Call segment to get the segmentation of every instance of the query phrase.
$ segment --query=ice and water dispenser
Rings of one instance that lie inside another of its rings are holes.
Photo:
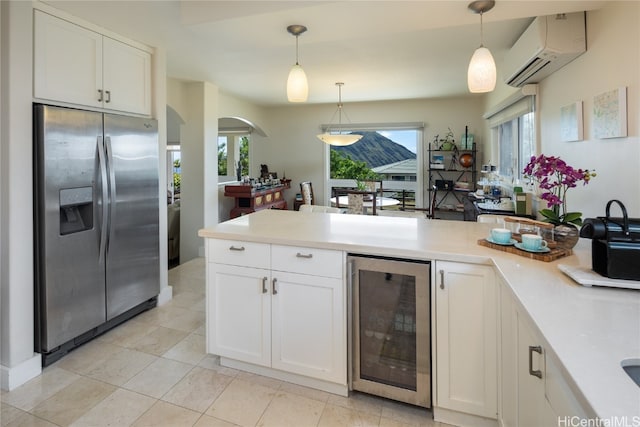
[[[93,227],[93,186],[86,187],[59,189],[59,208],[60,234],[64,235],[92,229]]]

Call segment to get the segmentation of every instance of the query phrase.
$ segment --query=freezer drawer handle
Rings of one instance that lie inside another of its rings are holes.
[[[268,277],[264,276],[262,280],[262,293],[265,294],[268,292],[267,285]]]
[[[310,259],[313,258],[313,254],[303,254],[299,252],[296,255],[297,259],[298,258]]]
[[[103,100],[103,91],[100,89],[98,89],[98,102],[102,102]]]
[[[238,247],[234,246],[230,246],[229,249],[229,250],[234,251],[244,251],[245,249],[245,247],[243,246]]]
[[[278,279],[274,278],[272,280],[272,293],[273,295],[277,295],[278,292],[276,286],[277,280]]]
[[[533,370],[533,352],[535,352],[539,354],[542,354],[542,350],[541,346],[529,346],[529,374],[536,377],[541,378],[542,378],[542,372],[539,370]]]

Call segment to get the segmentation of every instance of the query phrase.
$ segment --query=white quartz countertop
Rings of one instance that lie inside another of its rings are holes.
[[[334,249],[367,254],[419,259],[457,261],[493,265],[511,289],[516,300],[529,315],[543,336],[546,344],[560,360],[568,378],[582,395],[578,397],[589,405],[598,417],[605,419],[627,417],[628,422],[640,415],[640,388],[626,375],[619,362],[629,358],[640,359],[640,291],[634,290],[580,286],[556,268],[558,264],[591,267],[591,242],[582,238],[574,250],[574,255],[551,262],[538,261],[477,245],[477,240],[486,237],[492,225],[469,222],[391,217],[311,213],[274,210],[263,210],[198,231],[201,237]]]

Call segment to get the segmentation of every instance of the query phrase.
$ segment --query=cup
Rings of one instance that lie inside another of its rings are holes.
[[[501,244],[505,244],[510,243],[511,239],[511,232],[509,229],[503,228],[493,228],[491,231],[491,239],[495,242]]]
[[[526,250],[533,251],[539,251],[547,247],[547,243],[541,236],[532,234],[521,234],[522,243],[522,247]]]

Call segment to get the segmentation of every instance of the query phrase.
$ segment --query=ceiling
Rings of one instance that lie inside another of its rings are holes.
[[[344,102],[460,96],[469,96],[466,85],[466,71],[470,57],[480,43],[480,18],[468,10],[466,0],[437,1],[433,0],[272,1],[188,1],[184,0],[108,1],[91,0],[79,1],[47,0],[49,4],[114,32],[149,45],[165,47],[167,55],[167,75],[177,79],[212,82],[224,92],[264,106],[286,105],[286,81],[290,67],[295,63],[295,38],[285,30],[289,24],[303,24],[309,29],[299,37],[299,62],[306,72],[309,83],[309,103],[337,102],[336,81],[345,82],[342,93]],[[607,1],[580,1],[498,0],[493,10],[484,15],[484,45],[492,51],[498,67],[498,79],[503,56],[535,16],[598,9]]]

